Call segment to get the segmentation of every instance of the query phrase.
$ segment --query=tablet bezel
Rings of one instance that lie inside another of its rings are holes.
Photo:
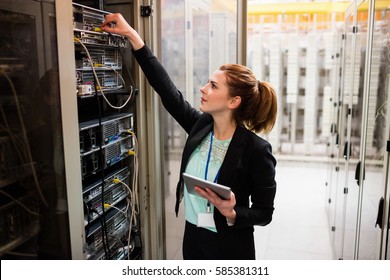
[[[185,182],[188,192],[195,195],[200,196],[194,189],[196,185],[204,189],[208,188],[212,190],[217,194],[223,199],[230,199],[231,195],[231,188],[217,183],[214,183],[186,173],[182,173],[183,178]]]

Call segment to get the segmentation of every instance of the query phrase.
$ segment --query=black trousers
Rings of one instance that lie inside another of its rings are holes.
[[[192,224],[186,221],[183,243],[183,260],[231,260],[235,259],[248,260],[255,260],[255,251],[253,229],[234,230],[230,232],[216,233]]]

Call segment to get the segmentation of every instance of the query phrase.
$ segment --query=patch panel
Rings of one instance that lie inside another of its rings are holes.
[[[107,67],[115,69],[122,69],[122,56],[118,49],[105,49],[101,48],[95,49],[90,48],[89,52],[96,69],[99,69],[99,67]],[[91,65],[87,58],[87,54],[85,52],[80,46],[76,46],[76,70],[92,70]]]
[[[94,31],[89,32],[74,30],[74,36],[79,39],[82,43],[89,45],[103,46],[118,47],[124,47],[122,48],[128,47],[128,42],[125,38],[107,34],[99,32],[92,32]]]
[[[88,32],[76,30],[73,31],[74,37],[75,37],[79,39],[83,44],[100,46],[104,47],[106,46],[119,48],[119,47],[123,48],[127,48],[129,46],[127,40],[124,38],[119,37],[112,35],[105,34],[100,32]]]
[[[81,5],[74,3],[73,4],[73,14],[74,28],[77,29],[92,31],[96,30],[96,28],[100,28],[101,23],[104,21],[104,17],[105,13],[101,11],[96,10],[92,8]]]
[[[95,71],[101,87],[100,90],[105,91],[110,91],[120,89],[124,86],[123,82],[121,78],[121,70],[114,70],[110,69],[97,68]],[[84,71],[76,70],[76,79],[77,83],[76,85],[78,89],[82,86],[87,85],[91,87],[91,90],[87,93],[82,91],[82,92],[78,91],[78,95],[82,95],[91,94],[95,93],[95,88],[94,75],[92,71]]]
[[[109,13],[74,3],[73,3],[73,20],[74,36],[81,40],[85,44],[89,44],[102,46],[119,47],[129,47],[129,42],[124,37],[110,34],[101,31],[100,27],[104,20],[104,16]]]

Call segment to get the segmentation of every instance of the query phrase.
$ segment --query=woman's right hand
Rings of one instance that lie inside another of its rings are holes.
[[[121,14],[117,13],[113,14],[109,14],[105,16],[105,19],[101,26],[102,30],[106,32],[115,34],[127,37],[131,44],[134,50],[138,50],[144,46],[144,43],[142,39],[138,33],[131,27],[123,17]]]

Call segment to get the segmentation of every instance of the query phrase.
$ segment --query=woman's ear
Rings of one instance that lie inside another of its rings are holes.
[[[241,104],[241,97],[239,96],[234,96],[236,97],[232,97],[230,100],[228,105],[230,109],[234,110],[235,109]]]

